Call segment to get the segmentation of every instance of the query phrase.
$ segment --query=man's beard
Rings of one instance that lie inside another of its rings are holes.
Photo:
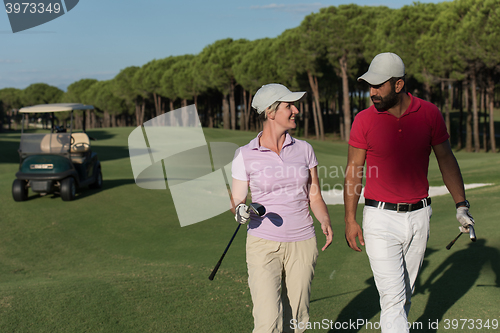
[[[372,101],[375,107],[379,112],[386,111],[398,104],[399,100],[398,94],[396,93],[394,88],[392,88],[390,93],[385,97],[383,99],[380,95],[371,96]]]

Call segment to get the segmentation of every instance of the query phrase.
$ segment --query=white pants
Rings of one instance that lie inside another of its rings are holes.
[[[407,318],[411,304],[411,296],[414,290],[415,281],[423,260],[429,234],[429,222],[433,210],[428,206],[413,212],[399,213],[395,211],[380,209],[366,205],[363,212],[363,233],[366,250],[374,276],[376,286],[380,296],[381,315],[380,320],[381,332],[386,333],[393,333],[409,332]]]

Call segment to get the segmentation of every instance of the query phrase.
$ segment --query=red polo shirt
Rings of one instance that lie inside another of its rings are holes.
[[[356,115],[351,130],[349,144],[354,147],[366,150],[366,182],[364,196],[370,199],[394,203],[415,203],[428,196],[428,182],[427,178],[430,153],[432,146],[442,143],[449,138],[444,120],[438,108],[433,104],[413,96],[409,94],[411,102],[408,108],[402,116],[398,118],[386,111],[380,113],[373,105]]]

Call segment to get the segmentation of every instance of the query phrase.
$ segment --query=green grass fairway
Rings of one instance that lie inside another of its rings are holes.
[[[0,133],[0,332],[180,332],[235,333],[250,332],[253,327],[252,304],[247,283],[245,256],[245,231],[240,229],[213,282],[208,280],[208,276],[221,255],[236,227],[232,214],[228,212],[202,222],[181,229],[169,190],[144,190],[135,185],[128,156],[127,139],[133,128],[114,128],[88,131],[98,140],[92,143],[101,160],[104,182],[103,190],[85,190],[78,193],[76,201],[64,202],[56,195],[39,196],[30,192],[29,201],[18,203],[12,199],[11,188],[18,166],[19,133]],[[427,253],[415,293],[409,320],[415,323],[415,332],[493,332],[494,321],[500,321],[500,155],[457,152],[457,156],[466,183],[493,183],[493,185],[467,191],[479,240],[474,244],[463,235],[449,252],[445,247],[459,232],[451,195],[433,197],[433,215]],[[329,206],[335,236],[332,246],[319,256],[312,291],[310,310],[313,332],[355,332],[351,323],[363,319],[373,326],[379,319],[378,297],[366,255],[347,248],[344,236],[343,206]],[[341,184],[346,160],[347,145],[339,142],[321,142],[309,140],[315,149],[319,164],[331,172],[322,174],[324,189]],[[242,146],[257,133],[204,129],[207,141],[230,141]],[[432,156],[429,177],[430,185],[443,185],[439,170]],[[318,247],[323,247],[324,238],[317,223]],[[377,332],[368,326],[360,327],[360,332]],[[437,320],[439,330],[429,329]],[[357,216],[361,221],[361,208]]]

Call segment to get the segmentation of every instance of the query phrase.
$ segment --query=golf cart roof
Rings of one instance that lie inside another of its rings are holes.
[[[59,112],[77,110],[91,110],[95,108],[91,105],[87,105],[76,103],[57,103],[53,104],[43,104],[21,108],[19,111],[21,113],[38,113],[55,112]]]

